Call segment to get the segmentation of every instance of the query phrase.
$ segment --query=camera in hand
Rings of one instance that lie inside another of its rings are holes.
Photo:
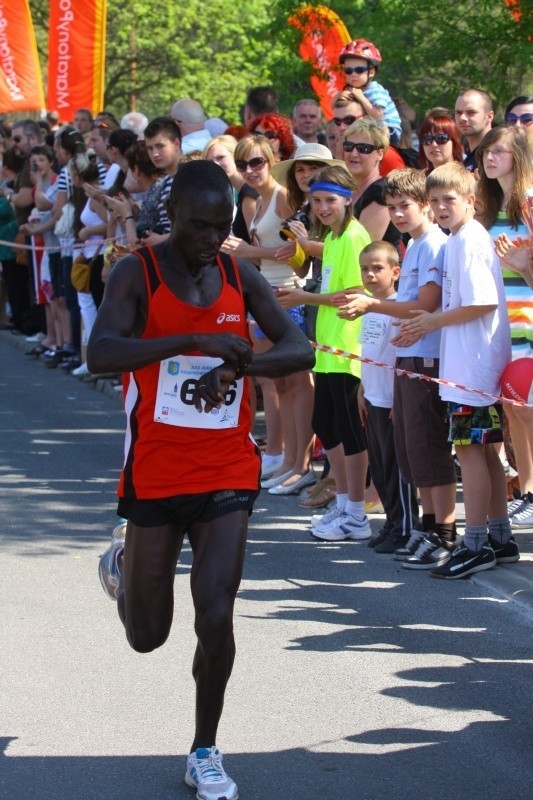
[[[292,215],[283,222],[279,235],[281,239],[285,241],[289,240],[294,240],[298,237],[290,228],[288,224],[293,221],[299,221],[305,226],[306,230],[309,230],[310,224],[309,216],[303,211],[299,209]]]

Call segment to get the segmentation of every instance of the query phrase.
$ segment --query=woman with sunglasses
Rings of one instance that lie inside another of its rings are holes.
[[[419,153],[420,167],[428,174],[437,166],[455,161],[463,164],[464,156],[464,150],[453,114],[442,108],[434,108],[428,112],[421,124],[419,132]]]
[[[260,115],[253,119],[248,126],[251,133],[266,137],[274,153],[276,161],[282,161],[290,158],[296,148],[296,144],[293,133],[291,122],[287,119],[278,114],[272,113]]]
[[[203,158],[217,163],[226,173],[233,187],[235,204],[235,213],[231,232],[237,237],[250,244],[249,230],[256,211],[258,195],[257,191],[246,183],[242,173],[237,170],[235,163],[234,155],[237,144],[237,139],[227,134],[223,134],[212,139],[205,147],[202,154]]]
[[[527,240],[530,235],[524,222],[522,209],[527,197],[533,193],[533,169],[531,148],[523,129],[519,125],[496,128],[487,133],[478,147],[477,155],[480,178],[477,189],[477,202],[479,206],[479,218],[497,244],[500,238],[511,243],[520,239]],[[509,424],[509,430],[519,484],[508,510],[513,530],[533,527],[533,409],[504,404],[504,411]],[[502,263],[506,300],[511,325],[512,359],[533,358],[533,294],[524,275],[514,271],[512,263],[506,263],[504,256]],[[508,456],[512,462],[512,454],[508,449]]]
[[[524,95],[513,99],[508,105],[505,111],[504,119],[507,126],[515,126],[522,127],[527,137],[530,146],[533,146],[533,95]]]
[[[401,234],[391,221],[383,196],[384,179],[380,176],[380,165],[385,151],[389,145],[389,132],[386,126],[368,117],[364,117],[355,121],[344,133],[343,150],[345,163],[352,176],[356,186],[354,194],[354,215],[366,229],[373,241],[380,240],[388,241],[401,252]]]
[[[319,292],[324,241],[329,229],[316,218],[311,209],[309,181],[323,167],[336,165],[344,168],[344,163],[333,158],[327,147],[316,143],[306,143],[298,147],[292,158],[273,165],[272,174],[279,183],[287,188],[287,199],[293,215],[283,225],[285,239],[292,240],[278,250],[278,259],[300,264],[312,278],[315,292]],[[288,379],[288,391],[293,393],[293,411],[297,451],[296,463],[303,469],[308,464],[314,435],[311,420],[314,397],[314,387],[310,372],[299,372]],[[312,490],[312,496],[300,503],[304,507],[320,507],[329,503],[335,497],[334,484],[326,471],[322,478]],[[286,481],[269,489],[270,494],[294,494],[299,488],[299,478],[291,476]],[[314,341],[317,306],[304,306],[307,326],[306,332]]]
[[[224,251],[259,265],[263,275],[274,289],[281,286],[293,286],[298,277],[303,278],[308,269],[307,265],[296,271],[276,258],[283,241],[280,236],[281,225],[292,213],[288,203],[286,189],[275,180],[272,173],[275,158],[266,136],[252,135],[241,140],[237,145],[234,155],[236,167],[246,183],[257,191],[259,196],[256,213],[252,221],[250,231],[251,245],[231,234],[222,247]],[[304,405],[308,400],[310,378],[298,374],[282,379],[259,379],[263,397],[267,435],[267,445],[263,456],[262,487],[270,489],[283,484],[283,493],[296,493],[317,480],[310,467],[309,442],[301,431]],[[272,345],[255,323],[250,328],[255,353],[266,352]],[[290,310],[289,314],[303,330],[305,325],[302,305]]]

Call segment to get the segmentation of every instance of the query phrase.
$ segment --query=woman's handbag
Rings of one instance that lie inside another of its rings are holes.
[[[72,285],[76,291],[86,293],[90,292],[90,279],[92,266],[98,257],[104,245],[104,241],[101,241],[96,252],[89,261],[81,253],[77,255],[73,262],[70,275]]]
[[[57,237],[65,239],[73,235],[74,217],[75,210],[73,205],[69,200],[62,208],[60,217],[57,221],[54,227],[54,232]]]
[[[89,261],[81,254],[74,259],[71,270],[70,278],[75,291],[89,293],[91,267],[93,259]]]

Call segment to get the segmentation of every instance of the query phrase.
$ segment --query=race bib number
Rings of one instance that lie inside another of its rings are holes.
[[[325,294],[329,292],[329,285],[331,278],[332,271],[333,267],[330,265],[323,265],[321,275],[322,275],[321,284],[321,293]]]
[[[387,331],[387,324],[386,320],[381,320],[366,317],[368,318],[363,318],[363,323],[360,340],[362,344],[381,346]]]
[[[154,421],[181,427],[216,430],[237,427],[243,392],[243,380],[233,381],[220,408],[213,408],[210,413],[198,412],[193,403],[194,392],[203,375],[223,363],[222,359],[199,356],[181,355],[160,361],[159,376],[154,415]]]

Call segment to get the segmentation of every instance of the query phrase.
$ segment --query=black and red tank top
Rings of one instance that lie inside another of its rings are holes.
[[[206,428],[206,415],[197,411],[192,404],[193,378],[183,377],[192,373],[207,356],[197,351],[146,366],[127,374],[124,381],[124,398],[127,421],[124,464],[118,488],[119,497],[151,499],[229,489],[258,489],[260,462],[255,444],[250,435],[251,418],[248,379],[242,381],[242,395],[232,409],[235,419],[231,427],[220,429]],[[208,307],[193,306],[177,298],[164,281],[152,248],[147,247],[135,252],[143,264],[147,296],[147,321],[141,338],[146,339],[193,333],[233,333],[249,340],[247,318],[238,266],[232,257],[222,253],[216,258],[222,281],[222,288],[218,298]],[[226,398],[229,405],[241,391],[237,381]],[[179,424],[164,424],[173,416]]]

